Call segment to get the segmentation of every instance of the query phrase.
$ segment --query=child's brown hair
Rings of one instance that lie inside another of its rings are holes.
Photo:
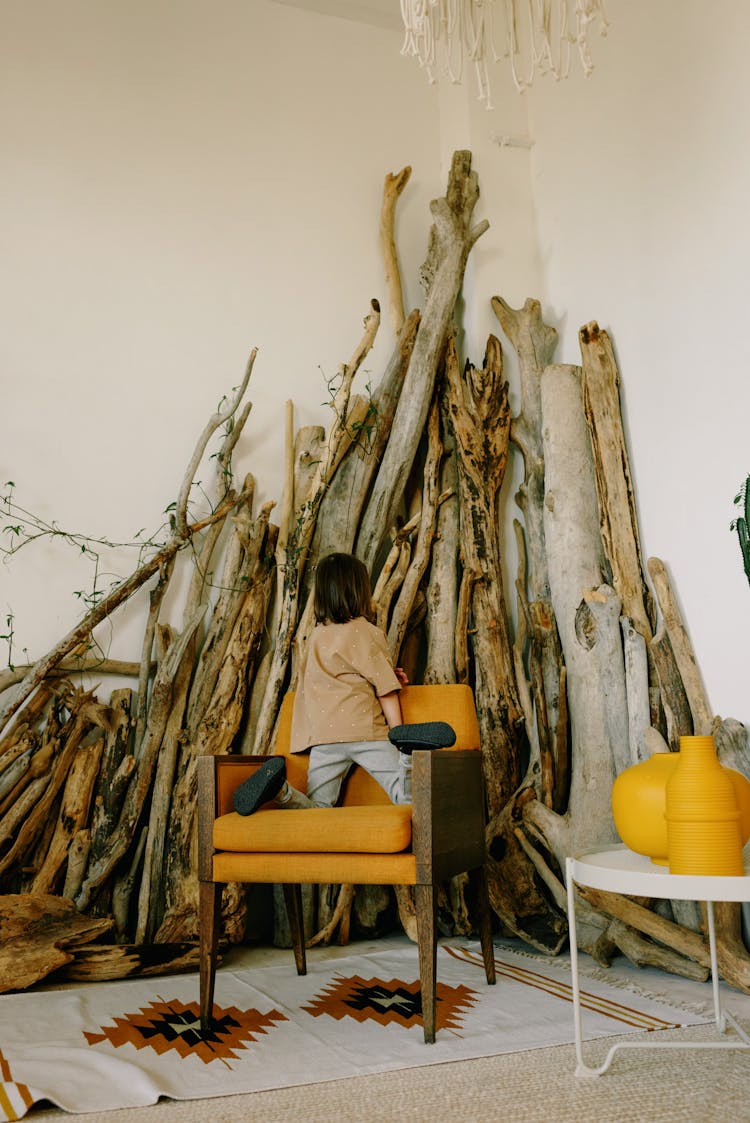
[[[369,620],[373,618],[372,594],[369,575],[366,567],[362,561],[348,553],[333,553],[326,556],[318,563],[315,576],[314,611],[316,623],[344,623],[362,616]]]

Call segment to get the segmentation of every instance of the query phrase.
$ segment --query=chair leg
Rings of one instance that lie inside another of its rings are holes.
[[[200,1016],[201,1029],[205,1032],[210,1031],[213,1010],[216,966],[219,938],[221,895],[222,885],[214,882],[200,882],[199,895],[199,964]]]
[[[436,908],[435,887],[431,884],[416,884],[415,889],[415,898],[420,975],[422,1011],[425,1043],[434,1043],[436,1034]]]
[[[306,974],[306,962],[301,884],[283,884],[283,890],[288,920],[292,937],[294,954],[297,974],[301,976]]]
[[[486,868],[483,866],[469,871],[470,884],[473,890],[477,904],[477,918],[480,941],[487,983],[491,985],[495,984],[496,978],[493,942],[492,937],[491,914],[486,873]]]

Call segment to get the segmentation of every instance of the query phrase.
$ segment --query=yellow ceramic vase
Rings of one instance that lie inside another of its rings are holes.
[[[615,780],[612,792],[613,818],[620,838],[631,850],[649,857],[655,864],[668,865],[668,842],[666,817],[666,787],[680,761],[680,753],[665,752],[655,754],[649,758],[623,771]],[[723,768],[733,784],[740,812],[740,832],[743,845],[750,837],[750,781],[742,774],[734,770]]]
[[[727,876],[743,875],[742,845],[739,804],[731,778],[718,760],[712,736],[681,737],[678,765],[667,784],[665,813],[667,825],[669,868],[671,874]]]
[[[679,753],[658,753],[620,773],[614,782],[612,792],[612,806],[614,822],[620,838],[631,850],[649,857],[657,864],[667,864],[667,829],[665,817],[665,795],[667,782],[672,776],[677,765]]]

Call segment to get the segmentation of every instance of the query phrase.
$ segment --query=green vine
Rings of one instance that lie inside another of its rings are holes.
[[[9,610],[5,618],[6,633],[0,633],[0,640],[6,644],[7,648],[7,666],[11,671],[15,670],[13,655],[15,633],[14,630],[14,614]],[[23,653],[28,659],[28,652],[26,648],[22,648]]]
[[[128,541],[117,541],[105,536],[97,536],[67,529],[20,504],[16,498],[16,483],[12,480],[6,480],[0,498],[0,559],[6,566],[24,549],[43,539],[62,542],[91,566],[91,578],[85,587],[73,590],[71,595],[89,612],[122,583],[123,578],[102,568],[102,550],[136,550],[135,570],[152,554],[165,546],[176,508],[176,501],[171,502],[162,513],[167,517],[154,532],[147,534],[145,528],[141,528]],[[224,499],[232,486],[231,452],[225,456],[221,450],[208,457],[217,462],[217,475]],[[9,606],[6,616],[6,629],[0,636],[6,650],[6,665],[14,671],[15,614]],[[199,479],[190,486],[212,513],[216,510]],[[231,448],[230,438],[234,430],[234,418],[230,418],[222,428],[222,449]],[[106,654],[93,639],[88,650],[97,650],[103,659]],[[203,575],[207,584],[213,587],[213,572]],[[219,411],[229,398],[225,395],[219,403]],[[198,558],[191,542],[197,565]]]
[[[364,451],[369,453],[371,449],[378,422],[378,410],[372,398],[372,389],[369,378],[364,387],[367,400],[367,409],[363,420],[350,422],[343,418],[338,418],[345,423],[355,442],[360,444]],[[327,376],[320,367],[328,394],[328,400],[320,404],[328,407],[337,412],[336,397],[345,371],[340,370],[335,376]]]

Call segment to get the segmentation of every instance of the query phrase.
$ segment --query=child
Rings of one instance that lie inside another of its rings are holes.
[[[290,751],[296,753],[310,750],[307,796],[286,783],[284,757],[271,757],[235,792],[234,809],[247,816],[273,797],[282,808],[332,807],[337,802],[343,780],[352,766],[358,763],[381,785],[393,803],[411,803],[411,748],[433,748],[452,744],[456,734],[444,723],[427,723],[422,726],[402,725],[399,691],[408,682],[402,669],[393,667],[387,649],[386,636],[372,621],[372,597],[368,571],[360,560],[350,554],[332,553],[317,565],[314,594],[315,625],[301,666],[293,711]]]

